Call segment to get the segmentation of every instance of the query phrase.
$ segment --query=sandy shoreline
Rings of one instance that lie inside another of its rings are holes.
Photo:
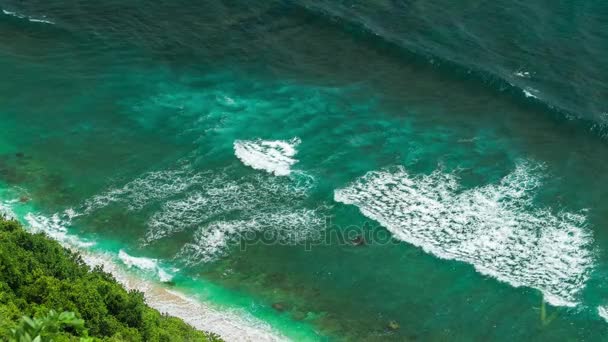
[[[180,318],[197,329],[212,332],[217,334],[227,341],[284,341],[289,340],[277,332],[269,325],[253,317],[234,311],[225,311],[214,308],[202,302],[170,289],[161,284],[139,278],[114,262],[109,255],[101,255],[78,249],[76,251],[81,254],[85,262],[91,267],[102,265],[105,271],[110,273],[126,288],[130,290],[137,290],[143,292],[148,305],[163,313]]]
[[[222,310],[169,288],[161,283],[141,278],[129,271],[126,265],[122,265],[117,262],[118,258],[109,253],[94,252],[85,247],[96,244],[81,241],[78,237],[67,233],[63,221],[56,216],[49,218],[28,213],[22,221],[31,232],[43,232],[67,248],[80,254],[87,265],[91,267],[102,266],[105,271],[111,274],[128,290],[137,290],[142,292],[149,306],[163,313],[179,318],[199,330],[216,333],[226,341],[260,341],[264,342],[289,341],[286,337],[275,330],[268,324],[244,312],[237,310]],[[0,213],[9,218],[19,219],[19,215],[14,212],[12,206],[13,202],[0,202]]]

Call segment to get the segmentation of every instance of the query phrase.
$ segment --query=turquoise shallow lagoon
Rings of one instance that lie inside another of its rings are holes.
[[[227,315],[243,317],[267,339],[284,337],[294,340],[604,340],[608,332],[607,192],[608,166],[605,132],[608,79],[603,63],[608,57],[608,7],[601,2],[481,1],[423,3],[415,1],[272,1],[261,3],[222,0],[214,3],[113,1],[8,2],[0,3],[0,209],[82,251],[100,256],[143,280],[202,302]]]

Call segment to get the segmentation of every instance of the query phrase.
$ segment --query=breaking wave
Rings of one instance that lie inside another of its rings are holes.
[[[36,232],[43,232],[52,238],[62,243],[73,247],[82,248],[92,247],[96,243],[78,237],[68,232],[68,227],[71,223],[72,218],[77,215],[72,209],[68,209],[62,213],[56,213],[49,217],[41,214],[31,213],[33,212],[27,213],[24,217],[31,231]]]
[[[158,276],[159,280],[162,282],[167,282],[172,280],[173,275],[160,266],[159,267],[159,262],[157,259],[141,257],[137,257],[127,254],[124,250],[120,250],[118,254],[119,259],[129,268],[136,268],[144,271],[151,272]]]
[[[574,306],[577,302],[577,296],[584,287],[594,263],[590,247],[592,240],[591,234],[585,229],[585,216],[573,213],[553,213],[549,208],[535,208],[532,201],[535,190],[540,186],[539,168],[527,163],[523,163],[498,183],[466,190],[460,189],[455,175],[436,171],[429,175],[412,176],[402,166],[391,170],[370,172],[346,188],[335,191],[334,198],[338,202],[357,206],[363,215],[377,221],[389,230],[396,238],[422,248],[426,252],[441,258],[461,261],[473,265],[479,273],[490,276],[516,287],[523,286],[540,290],[548,303],[558,306]]]
[[[234,147],[235,155],[246,165],[258,170],[263,170],[277,176],[288,176],[291,172],[291,166],[298,162],[294,157],[297,152],[296,148],[300,141],[297,137],[288,141],[274,140],[276,141],[258,140],[253,140],[249,141],[241,140],[234,141]]]

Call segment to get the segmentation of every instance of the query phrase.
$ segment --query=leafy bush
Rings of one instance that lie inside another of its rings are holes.
[[[177,318],[166,316],[147,306],[141,292],[125,290],[112,276],[99,267],[90,269],[78,254],[64,248],[55,241],[42,234],[31,234],[25,231],[18,222],[0,218],[0,340],[8,340],[14,337],[13,330],[26,332],[33,338],[30,332],[35,327],[56,335],[54,341],[78,341],[80,336],[90,336],[93,340],[112,341],[220,341],[217,336],[196,330]],[[66,313],[58,314],[52,310],[72,312],[73,317]],[[84,321],[83,326],[72,323]],[[25,315],[34,319],[22,319]]]
[[[59,314],[52,309],[48,314],[40,318],[33,319],[26,316],[22,318],[17,328],[11,329],[12,335],[9,339],[9,342],[50,342],[60,338],[61,334],[64,330],[72,329],[80,335],[86,336],[86,332],[83,319],[77,319],[73,312],[64,312]],[[92,340],[83,336],[79,341],[86,342]]]

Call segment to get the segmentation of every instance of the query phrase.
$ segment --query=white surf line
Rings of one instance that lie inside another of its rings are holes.
[[[71,208],[63,214],[56,214],[49,218],[42,215],[30,213],[26,214],[26,220],[32,231],[46,233],[67,248],[79,253],[89,267],[103,266],[104,270],[113,275],[126,289],[141,291],[146,299],[147,304],[161,312],[179,318],[199,330],[211,332],[218,334],[226,341],[248,342],[253,341],[273,342],[278,341],[288,341],[288,339],[269,325],[245,312],[238,310],[222,310],[173,290],[169,289],[164,285],[138,277],[124,269],[116,260],[120,260],[128,267],[136,267],[142,270],[155,272],[160,281],[170,280],[171,275],[158,266],[159,260],[132,256],[121,250],[117,256],[106,253],[93,252],[89,249],[95,242],[85,241],[67,232],[67,227],[71,217],[78,216]]]
[[[338,202],[357,206],[362,214],[378,222],[388,229],[396,238],[421,248],[426,252],[441,258],[461,261],[471,264],[480,273],[492,277],[516,287],[524,286],[540,290],[548,303],[558,306],[576,306],[578,295],[585,286],[594,263],[594,259],[590,250],[592,239],[590,232],[585,229],[585,218],[582,214],[564,213],[554,214],[549,209],[533,207],[532,199],[535,190],[541,183],[530,164],[523,163],[498,183],[461,191],[455,176],[437,171],[429,175],[412,176],[402,167],[384,171],[370,172],[345,188],[334,192],[334,199]]]
[[[142,279],[126,271],[115,262],[113,256],[86,251],[78,250],[89,267],[103,266],[105,271],[110,273],[126,288],[130,290],[137,290],[143,293],[148,305],[163,313],[180,318],[198,330],[212,332],[217,334],[227,341],[261,341],[265,342],[288,341],[288,339],[275,330],[268,324],[250,315],[238,310],[219,310],[208,305],[201,301],[189,297],[178,291],[172,290],[160,284]],[[132,259],[137,259],[138,263],[147,258],[128,256]]]

